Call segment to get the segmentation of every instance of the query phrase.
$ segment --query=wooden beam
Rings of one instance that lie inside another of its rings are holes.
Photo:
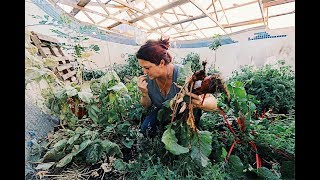
[[[144,20],[140,20],[147,25],[150,29],[153,29],[153,26],[152,26],[147,22]],[[129,9],[127,10],[131,13],[133,14],[130,14],[136,17],[139,16],[135,13],[131,11],[133,10]],[[159,33],[156,31],[152,31],[152,32],[160,34],[161,33]],[[149,30],[148,32],[150,32]],[[128,14],[129,16],[129,13]],[[157,22],[156,21],[156,23],[157,23]]]
[[[111,16],[98,12],[92,10],[87,8],[78,6],[79,5],[68,4],[69,6],[79,9],[83,11],[85,11],[95,14],[99,15],[108,19],[110,19],[121,22],[121,23],[136,27],[144,30],[148,31],[148,29],[144,29],[143,27],[139,27],[136,25],[127,21],[120,19],[117,18],[113,16]],[[111,29],[109,29],[105,27],[104,27],[105,29],[109,30]],[[72,15],[71,17],[73,17]]]
[[[158,21],[171,27],[175,29],[179,32],[182,33],[186,33],[190,35],[191,36],[195,37],[197,39],[199,38],[193,34],[188,33],[188,32],[183,29],[181,29],[172,25],[172,24],[165,21],[159,18],[153,16],[149,13],[145,13],[145,12],[135,7],[128,4],[127,3],[120,0],[112,0],[118,3],[128,7],[148,17],[150,17]],[[188,0],[180,0],[179,3],[180,1],[183,2]],[[174,2],[172,3],[174,3],[178,2],[176,1]]]
[[[91,12],[91,13],[99,15],[105,17],[107,19],[112,19],[116,21],[120,21],[124,24],[125,24],[147,31],[145,32],[151,31],[142,27],[140,27],[134,24],[132,24],[127,21],[125,21],[121,19],[115,18],[116,17],[106,15],[92,10],[88,9],[84,7],[79,7],[78,5],[68,4],[69,6],[80,9],[84,11]],[[68,15],[76,21],[84,24],[93,25],[101,28],[107,31],[108,32],[120,35],[124,35],[124,33],[120,33],[119,31],[113,29],[109,29],[106,27],[101,26],[97,24],[93,24],[88,22],[81,21],[77,19],[69,14]],[[55,5],[55,8],[60,8],[58,9],[63,10],[62,8],[57,5]],[[127,35],[128,37],[132,37],[132,35]]]
[[[223,12],[225,16],[226,20],[228,24],[229,26],[230,24],[226,15],[224,7],[221,2],[221,0],[218,0],[222,9]],[[218,19],[217,18],[217,20],[218,20]],[[231,32],[231,29],[230,30]]]
[[[200,4],[194,0],[188,0],[193,4],[208,17],[213,21],[219,26],[221,30],[225,32],[225,34],[229,34],[228,33],[222,25],[209,14],[206,10],[202,8]]]
[[[183,23],[195,20],[200,19],[207,17],[204,13],[203,15],[196,16],[189,19],[187,19],[180,21],[172,23],[174,25]],[[225,9],[225,11],[228,10],[233,9],[244,6],[251,4],[256,3],[256,0],[254,1],[248,2],[243,4],[237,5],[235,5],[231,7]],[[169,26],[165,25],[163,26],[157,27],[160,28],[164,28]],[[222,10],[218,10],[217,12],[222,12]],[[154,28],[153,30],[155,30]]]
[[[69,4],[71,3],[76,4],[79,2],[76,0],[56,0],[56,3],[66,4],[65,3]],[[111,8],[122,8],[125,6],[120,5],[110,4],[105,4],[106,7]],[[95,6],[100,7],[99,3],[98,2],[94,2],[90,1],[87,5],[88,6]]]
[[[151,10],[149,6],[150,6],[148,3],[148,2],[145,3],[146,7],[146,9],[147,7],[150,12]],[[159,28],[159,23],[155,20],[154,21],[157,25]],[[159,29],[162,35],[163,34],[164,34],[161,29]],[[156,30],[153,31],[158,32]],[[153,29],[155,28],[150,28]]]
[[[153,15],[158,13],[163,12],[169,9],[178,5],[180,5],[188,2],[188,0],[177,0],[177,1],[170,3],[155,10],[148,13],[148,15],[145,14],[129,21],[129,22],[134,23],[142,19],[144,19],[148,17],[150,17],[150,15]],[[114,27],[119,25],[122,24],[118,22],[118,23],[113,24],[108,27]],[[117,3],[122,4],[119,2],[123,2],[121,1],[120,1]],[[131,7],[125,6],[129,8]],[[117,2],[117,0],[114,1]],[[133,8],[132,8],[130,9],[135,9]]]
[[[216,20],[219,21],[218,18],[217,12],[214,2],[216,2],[216,0],[212,0],[212,5],[214,9],[215,17],[216,15]],[[222,6],[221,5],[221,7],[222,7]]]
[[[175,10],[174,9],[174,8],[171,9],[173,10],[175,17],[176,17],[179,22],[180,20],[180,19],[177,14]],[[180,27],[183,29],[182,25],[180,23]]]
[[[160,18],[161,17],[169,23],[172,24],[169,22],[170,21],[166,19],[163,15],[163,13],[158,13],[160,14]],[[146,4],[154,9],[155,9],[154,5],[153,7],[152,4],[147,1]],[[156,19],[154,19],[155,23],[159,26],[158,21],[157,23]],[[159,30],[163,33],[161,34],[166,34],[162,32],[161,29]],[[149,8],[149,10],[150,10],[150,9]]]
[[[93,22],[91,23],[96,24],[95,22],[89,15],[86,11],[81,11]]]
[[[207,37],[196,24],[192,21],[193,24],[204,37],[207,38]]]
[[[193,17],[193,16],[179,13],[176,13],[177,15],[181,16],[185,16],[189,18]],[[162,12],[165,14],[174,14],[174,13],[168,12]]]
[[[259,19],[256,19],[245,21],[240,22],[231,24],[230,25],[226,24],[223,24],[224,27],[227,28],[237,27],[242,26],[255,24],[264,22],[262,18],[257,18]],[[294,13],[294,11],[290,11],[292,12],[288,12],[274,15],[268,17],[270,18],[286,15]],[[202,30],[214,28],[219,26],[213,26],[215,27],[211,27],[201,28],[200,30]],[[198,31],[198,30],[191,30],[188,32],[193,32]],[[171,34],[174,35],[175,35],[175,34]],[[177,34],[179,33],[175,33]]]
[[[273,6],[279,5],[292,2],[295,2],[295,0],[275,0],[273,1],[266,2],[262,1],[262,2],[265,8],[267,8]]]
[[[264,8],[262,2],[262,0],[257,0],[259,5],[260,10],[263,21],[264,26],[266,27],[266,23],[265,14]]]
[[[124,6],[122,9],[117,12],[116,11],[113,15],[112,13],[112,16],[115,16],[123,12],[129,10],[127,9],[131,9],[129,8]],[[107,27],[110,28],[110,29],[119,25],[123,23],[120,22],[117,22],[109,26]],[[138,3],[143,2],[146,0],[137,0],[134,2]]]
[[[80,7],[83,7],[88,4],[91,0],[81,0],[76,4]],[[80,10],[81,9],[75,8],[74,7],[70,13],[71,15],[75,16]]]
[[[100,6],[100,7],[104,9],[105,12],[109,15],[110,15],[110,12],[107,10],[106,5],[107,4],[103,4],[100,0],[97,0],[97,2]]]

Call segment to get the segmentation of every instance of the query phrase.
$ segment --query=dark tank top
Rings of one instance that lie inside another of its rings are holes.
[[[159,108],[163,107],[162,106],[162,103],[169,99],[173,98],[180,90],[174,83],[172,83],[168,94],[165,96],[162,95],[159,88],[156,83],[155,78],[154,80],[150,80],[147,76],[147,81],[148,85],[147,86],[148,90],[148,94],[151,100],[153,105]],[[177,82],[177,80],[179,72],[179,65],[174,65],[174,69],[172,79],[173,77],[173,82]]]

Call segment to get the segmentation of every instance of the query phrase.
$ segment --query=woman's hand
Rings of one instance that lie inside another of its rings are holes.
[[[152,103],[150,97],[148,95],[147,83],[148,84],[146,81],[146,76],[144,75],[141,76],[139,76],[138,79],[137,83],[138,87],[142,94],[141,101],[141,105],[146,108],[150,107]]]
[[[140,76],[139,75],[137,83],[138,87],[142,94],[142,96],[147,96],[148,94],[147,84],[148,84],[146,81],[146,76],[144,75]]]
[[[217,110],[217,101],[215,97],[211,94],[205,94],[197,95],[189,92],[187,95],[191,96],[191,102],[194,106],[195,107],[202,109],[206,111],[213,111]]]

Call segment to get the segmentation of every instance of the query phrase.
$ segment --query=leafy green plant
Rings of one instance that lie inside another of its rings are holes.
[[[83,80],[88,81],[89,81],[93,78],[95,79],[99,78],[105,74],[106,72],[102,70],[85,70],[82,72]]]
[[[39,22],[40,25],[51,25],[59,28],[57,29],[50,29],[51,32],[55,33],[57,37],[65,38],[73,43],[59,43],[59,47],[60,46],[74,57],[77,64],[75,68],[78,70],[76,75],[80,81],[78,82],[82,84],[82,76],[83,78],[82,72],[85,67],[84,62],[88,61],[93,63],[95,62],[87,58],[94,53],[99,53],[100,48],[97,44],[92,44],[88,46],[83,46],[84,42],[88,40],[87,34],[95,32],[96,34],[100,34],[103,32],[96,27],[85,25],[75,29],[72,25],[72,20],[67,16],[62,15],[58,18],[60,19],[52,18],[46,14],[42,17],[38,15],[32,15],[33,18],[41,20]],[[61,31],[63,28],[66,32]],[[72,32],[69,31],[72,30]]]
[[[124,61],[126,61],[126,64],[113,64],[112,69],[117,73],[121,80],[121,81],[125,82],[129,82],[132,78],[139,76],[143,74],[142,70],[135,55],[133,54],[127,54],[128,58]]]
[[[200,70],[202,65],[201,65],[200,61],[200,57],[198,53],[190,52],[192,53],[187,54],[187,56],[186,57],[182,59],[182,65],[184,65],[188,63],[189,61],[191,64],[191,68],[192,72],[195,72]]]
[[[259,103],[257,103],[257,109],[260,114],[269,110],[270,108],[275,113],[282,113],[287,114],[290,110],[295,109],[295,78],[294,73],[290,66],[285,65],[284,61],[279,60],[277,65],[272,65],[268,64],[259,68],[256,68],[252,66],[243,66],[239,71],[235,71],[229,81],[240,81],[245,84],[245,88],[248,94],[255,96]]]
[[[218,48],[222,45],[221,42],[221,35],[217,34],[216,34],[212,37],[213,39],[213,40],[211,44],[209,45],[209,49],[213,50],[214,52],[215,57],[214,60],[213,67],[213,71],[216,71],[215,64],[216,66],[216,52]]]
[[[134,69],[127,75],[133,77],[130,82],[122,81],[115,71],[110,71],[100,77],[90,81],[90,88],[92,95],[82,93],[82,86],[58,84],[50,69],[42,70],[47,66],[33,55],[36,49],[32,46],[25,49],[27,53],[26,60],[27,68],[26,84],[47,79],[51,88],[44,89],[43,94],[49,109],[66,123],[64,128],[58,127],[43,148],[43,153],[37,155],[41,160],[33,160],[37,169],[49,172],[64,177],[67,172],[74,171],[78,172],[77,177],[100,179],[193,179],[255,179],[259,178],[294,179],[293,165],[294,159],[294,111],[287,115],[275,115],[267,112],[264,117],[255,118],[251,116],[255,112],[257,101],[256,96],[248,93],[245,87],[250,84],[241,81],[231,80],[227,82],[231,97],[231,101],[228,105],[223,94],[217,96],[219,106],[224,112],[235,132],[236,138],[226,124],[223,115],[216,112],[207,112],[203,113],[197,125],[198,131],[194,131],[188,120],[184,121],[175,120],[170,123],[173,114],[170,107],[170,101],[166,101],[158,118],[161,123],[162,136],[157,136],[153,138],[145,138],[139,131],[143,109],[140,103],[140,94],[136,84],[137,78]],[[74,101],[85,102],[85,107],[87,114],[80,119],[72,112],[71,105],[67,103],[70,97]],[[183,86],[185,82],[185,77],[192,73],[190,61],[182,71],[183,77],[179,77],[178,85]],[[253,168],[256,164],[256,152],[262,160],[262,168]],[[256,143],[257,151],[250,146],[250,140]],[[81,177],[81,172],[96,172],[95,176],[91,173]],[[232,151],[230,151],[233,143],[238,137],[241,141],[235,144]],[[132,63],[138,64],[132,55]],[[136,66],[137,70],[141,70],[140,66]],[[181,115],[178,110],[177,115]],[[229,157],[227,162],[224,160]]]
[[[209,49],[216,51],[221,45],[221,35],[217,34],[216,33],[213,37],[212,36],[213,40],[211,44],[209,45]]]

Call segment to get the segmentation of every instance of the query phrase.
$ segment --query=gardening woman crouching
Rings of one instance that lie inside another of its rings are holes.
[[[141,103],[143,107],[147,109],[151,109],[150,113],[145,117],[141,126],[141,131],[145,136],[149,136],[153,137],[156,134],[159,123],[157,119],[157,115],[158,111],[162,108],[162,103],[169,99],[173,98],[180,90],[173,82],[177,82],[177,78],[179,75],[179,69],[181,66],[172,63],[172,57],[168,51],[169,46],[169,39],[162,39],[157,40],[149,40],[143,45],[139,49],[136,54],[137,59],[139,64],[142,68],[144,75],[140,76],[137,83],[138,87],[142,94]],[[192,98],[192,104],[196,107],[208,111],[213,111],[217,110],[217,101],[215,97],[210,94],[206,94],[205,99],[202,99],[203,95],[198,95],[191,93],[189,94]]]

